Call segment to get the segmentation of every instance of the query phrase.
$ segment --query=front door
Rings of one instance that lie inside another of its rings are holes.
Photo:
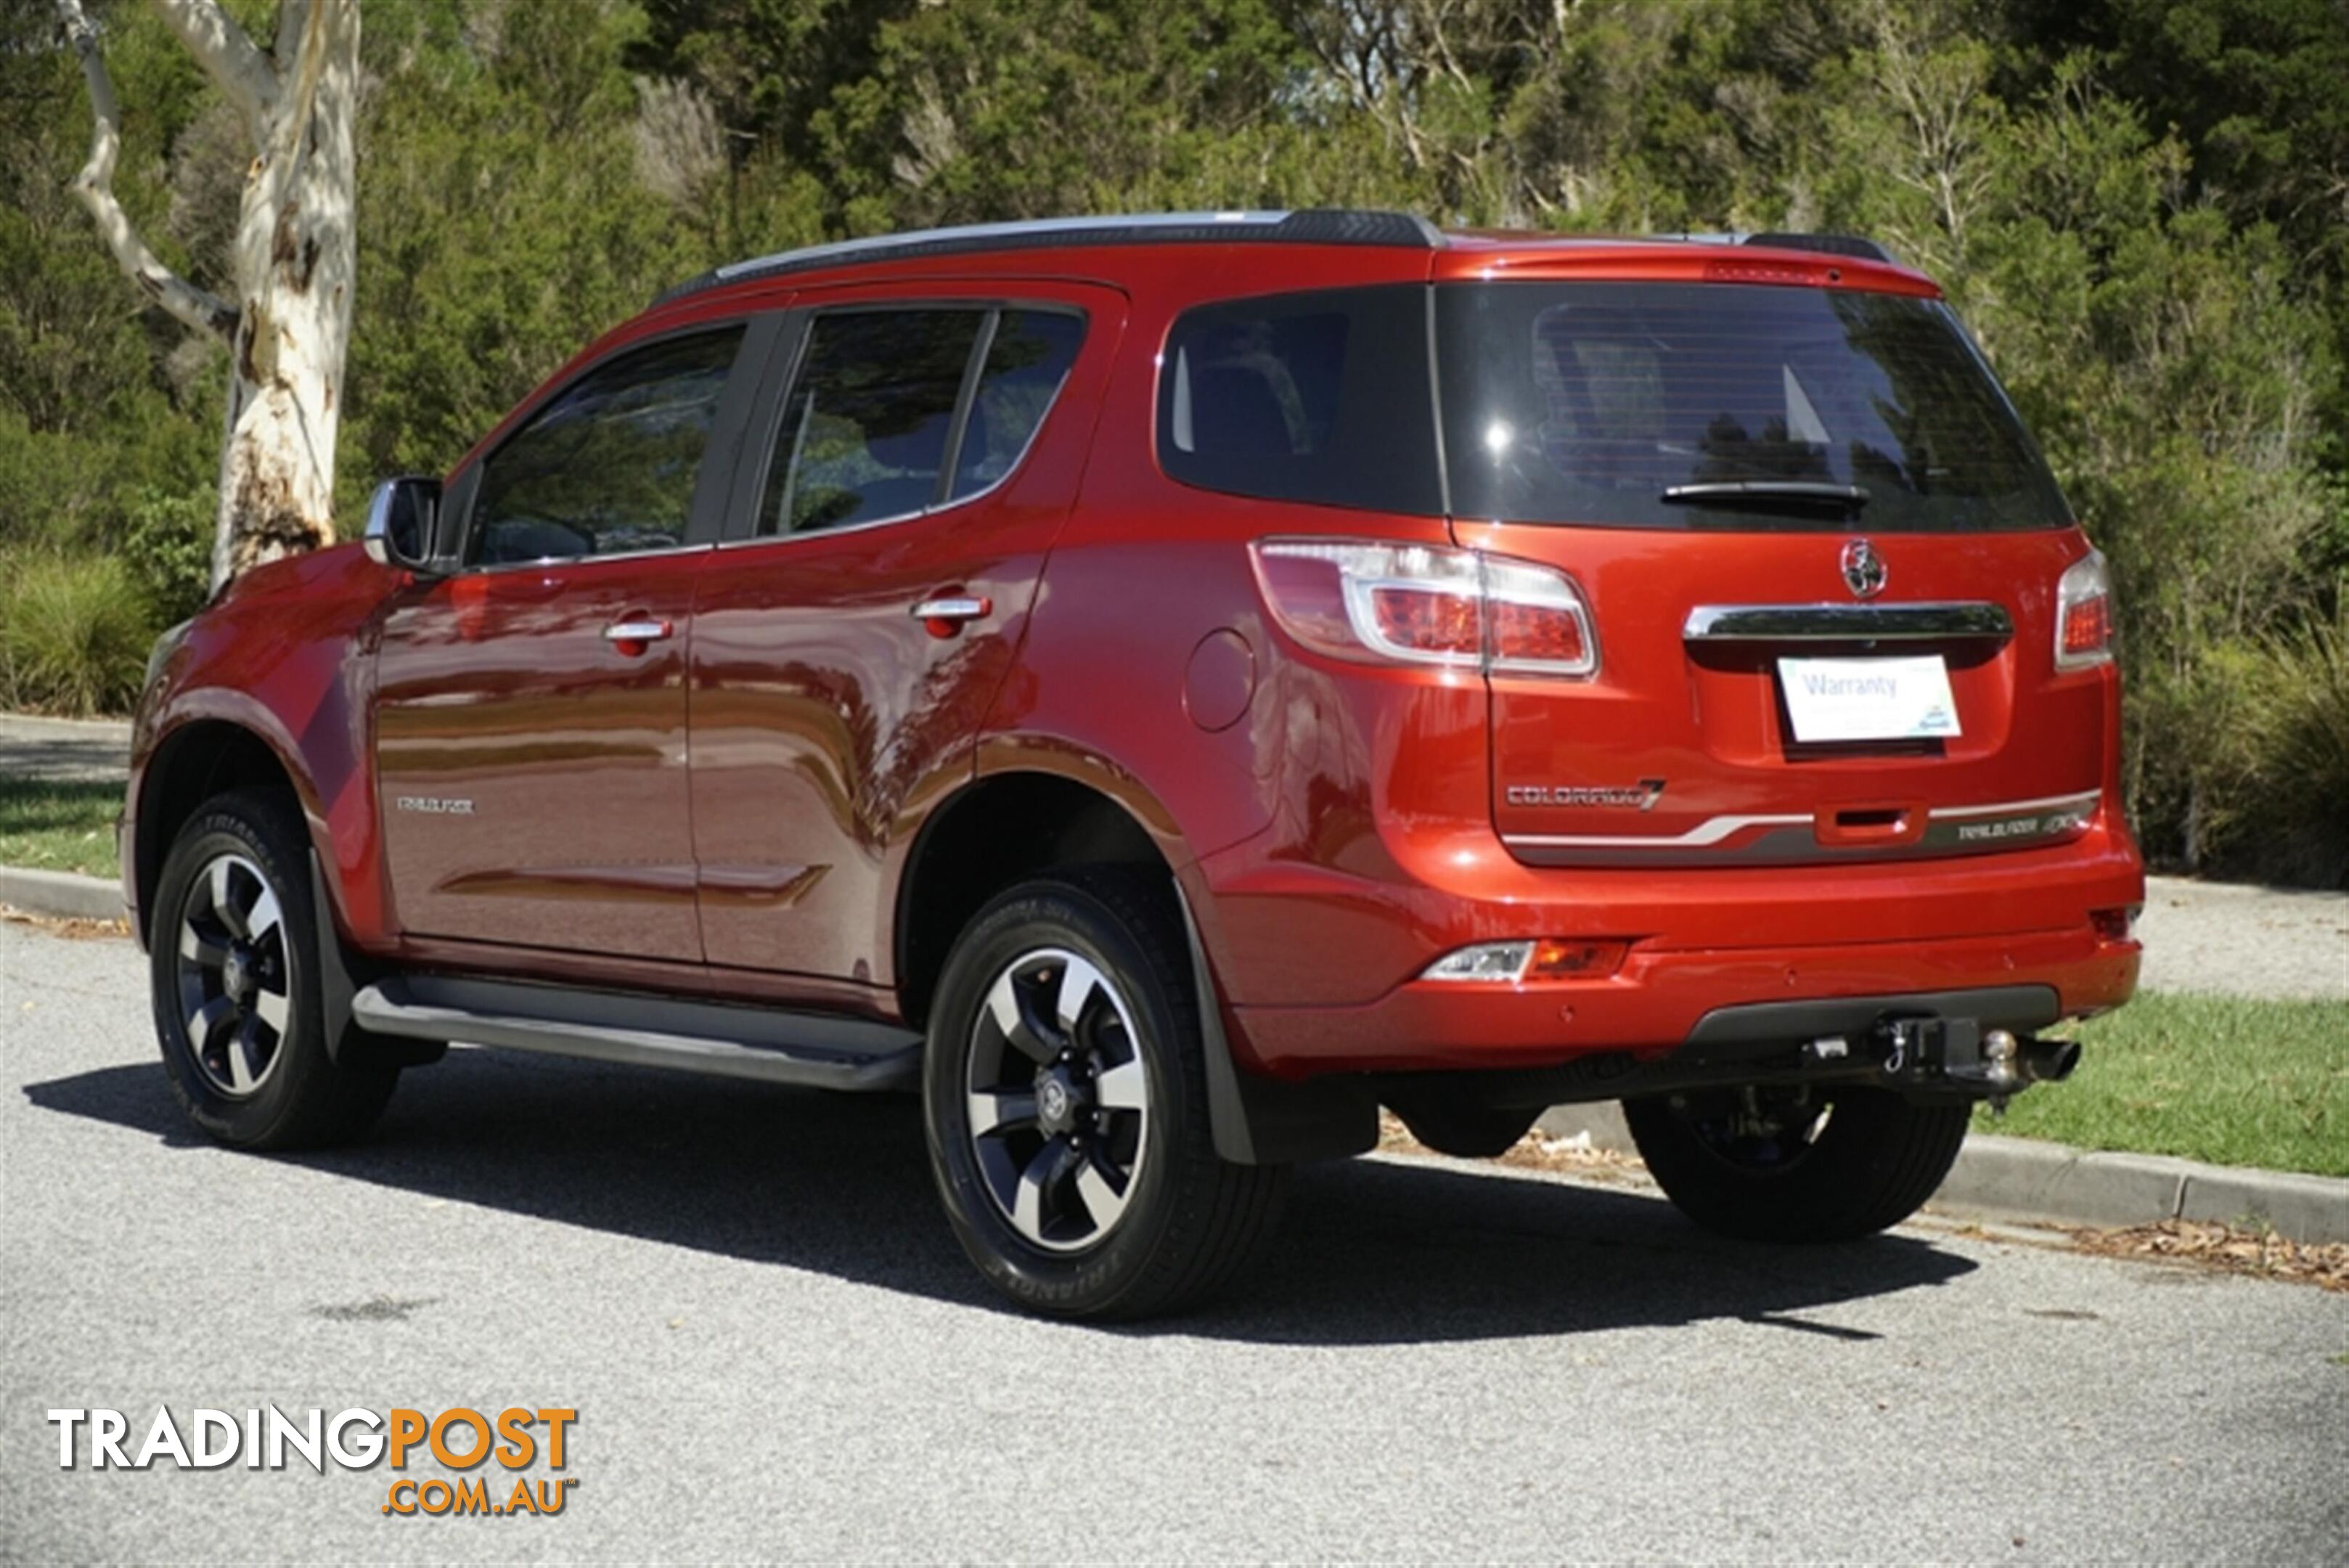
[[[808,313],[793,367],[752,427],[770,456],[745,463],[728,538],[706,576],[696,612],[692,797],[705,945],[709,962],[888,986],[891,872],[926,803],[970,779],[978,727],[1014,661],[1044,556],[1074,498],[1124,306],[1112,290],[1053,283],[1012,285],[1009,296],[956,299],[876,288],[854,291]]]
[[[727,394],[737,358],[754,368],[767,334],[749,351],[740,321],[624,348],[568,382],[450,489],[463,536],[459,570],[414,587],[388,614],[379,651],[376,732],[384,840],[398,917],[407,935],[692,962],[701,959],[687,779],[687,686],[694,583],[721,520],[732,449],[721,428],[747,410],[748,393]]]

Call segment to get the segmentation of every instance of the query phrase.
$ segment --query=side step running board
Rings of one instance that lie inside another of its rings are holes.
[[[429,975],[394,975],[359,990],[350,1002],[353,1021],[377,1033],[440,1042],[459,1042],[589,1059],[840,1090],[873,1091],[911,1087],[918,1083],[923,1041],[908,1029],[853,1019],[549,986]]]

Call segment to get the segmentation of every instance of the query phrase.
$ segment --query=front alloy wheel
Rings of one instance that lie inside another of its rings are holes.
[[[327,1048],[320,979],[320,926],[312,898],[307,836],[298,809],[282,794],[240,789],[217,796],[198,808],[177,834],[156,881],[150,923],[150,984],[155,1026],[171,1085],[191,1119],[212,1138],[239,1147],[280,1149],[333,1145],[356,1137],[379,1115],[396,1083],[398,1068],[336,1062]]]
[[[282,907],[260,868],[242,853],[220,852],[198,869],[181,909],[173,962],[188,1052],[213,1093],[240,1100],[257,1093],[276,1067],[290,1021],[291,961],[286,948]]]

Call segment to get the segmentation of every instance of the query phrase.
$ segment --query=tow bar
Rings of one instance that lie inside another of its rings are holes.
[[[1926,1016],[1879,1020],[1865,1038],[1863,1060],[1873,1057],[1884,1077],[1915,1083],[1939,1080],[2002,1098],[2033,1083],[2062,1081],[2075,1069],[2080,1052],[2076,1042],[2021,1037],[2001,1027],[1983,1031],[1976,1020]],[[1823,1065],[1846,1062],[1855,1054],[1848,1036],[1814,1038],[1802,1048],[1807,1061]]]

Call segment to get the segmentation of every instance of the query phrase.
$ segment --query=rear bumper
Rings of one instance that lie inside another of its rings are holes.
[[[1329,1073],[1513,1068],[1554,1064],[1592,1053],[1625,1050],[1651,1055],[1678,1049],[1712,1015],[1775,1002],[2048,987],[2054,992],[2056,1017],[2108,1010],[2134,992],[2142,951],[2137,942],[2104,942],[2085,923],[2077,929],[1949,941],[1634,953],[1619,973],[1606,981],[1489,987],[1414,980],[1369,1004],[1347,1007],[1239,1007],[1233,1010],[1247,1044],[1263,1069],[1286,1077]]]
[[[1680,1048],[1709,1014],[1771,1003],[2035,986],[2053,991],[2059,1018],[2107,1011],[2134,994],[2141,947],[2100,934],[2092,913],[2143,904],[2143,866],[2126,833],[2100,823],[2069,844],[1995,856],[1814,869],[1547,870],[1516,864],[1488,833],[1451,836],[1435,847],[1352,874],[1237,846],[1195,866],[1194,894],[1243,1063],[1278,1076],[1544,1066],[1608,1051],[1654,1056]],[[1620,970],[1606,979],[1497,985],[1417,979],[1435,958],[1470,943],[1540,936],[1621,940],[1630,946]]]

